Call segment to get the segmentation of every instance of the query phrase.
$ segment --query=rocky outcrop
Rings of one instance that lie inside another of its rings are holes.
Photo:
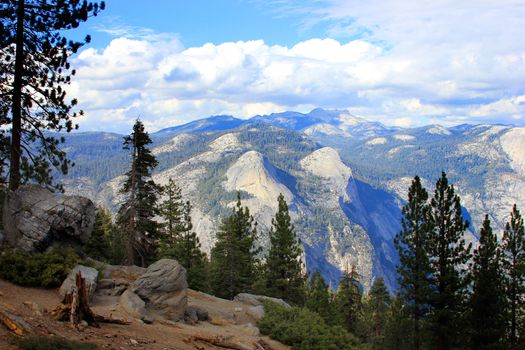
[[[277,304],[286,308],[291,308],[291,306],[283,300],[281,299],[260,295],[256,295],[247,293],[240,293],[234,297],[234,301],[240,302],[246,304],[254,306],[261,306],[265,302],[272,302]]]
[[[120,301],[121,306],[129,313],[139,318],[145,318],[162,319],[176,321],[183,319],[187,308],[187,290],[186,271],[177,261],[169,259],[161,259],[148,267],[145,273],[134,282],[127,291],[122,294]]]
[[[79,245],[85,243],[89,240],[95,219],[95,205],[91,200],[78,196],[57,196],[48,190],[36,185],[26,185],[13,192],[9,192],[3,215],[6,243],[12,246],[28,252],[44,251],[52,246]]]
[[[59,293],[62,298],[66,295],[72,293],[74,288],[76,288],[76,275],[79,271],[81,273],[81,277],[85,279],[86,288],[88,293],[88,297],[91,299],[97,288],[98,271],[94,268],[81,265],[77,265],[76,267],[71,270],[59,289]]]

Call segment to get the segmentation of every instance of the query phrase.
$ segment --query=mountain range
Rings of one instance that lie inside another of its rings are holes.
[[[171,176],[182,189],[183,196],[192,202],[194,227],[206,252],[212,248],[221,218],[229,214],[237,192],[241,191],[243,202],[258,221],[259,244],[268,248],[267,233],[277,206],[277,196],[281,192],[288,202],[298,235],[304,247],[307,271],[319,270],[332,286],[336,285],[343,271],[355,266],[364,288],[368,289],[376,276],[383,276],[391,291],[396,289],[396,266],[399,260],[392,240],[400,229],[401,212],[412,178],[419,174],[431,196],[436,179],[445,171],[461,198],[465,216],[472,224],[465,238],[476,243],[478,229],[485,214],[489,215],[496,229],[500,234],[514,203],[523,209],[525,201],[525,128],[502,125],[462,125],[448,128],[438,125],[410,128],[391,127],[352,115],[346,111],[315,109],[309,113],[287,112],[255,116],[249,119],[238,119],[231,116],[215,116],[151,133],[152,149],[159,162],[153,179],[160,184],[166,184]],[[124,174],[129,168],[130,155],[122,147],[123,135],[101,132],[69,133],[66,138],[65,150],[76,165],[63,180],[67,192],[84,195],[115,212],[122,198],[118,191]]]

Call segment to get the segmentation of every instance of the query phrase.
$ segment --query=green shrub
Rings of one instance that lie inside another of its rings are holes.
[[[265,315],[258,323],[261,332],[266,335],[285,344],[290,345],[295,350],[345,350],[368,349],[368,345],[362,345],[355,336],[339,326],[331,326],[327,325],[321,316],[316,313],[303,308],[294,307],[288,309],[270,302],[265,304]]]
[[[89,343],[84,343],[76,341],[68,340],[63,338],[55,337],[49,337],[34,336],[30,337],[17,339],[13,342],[22,350],[95,350],[97,349],[96,345]]]
[[[51,288],[60,286],[70,270],[78,264],[90,265],[84,261],[72,250],[52,251],[44,253],[38,253],[30,254],[12,249],[8,249],[0,252],[0,278],[7,280],[19,285],[26,286]]]

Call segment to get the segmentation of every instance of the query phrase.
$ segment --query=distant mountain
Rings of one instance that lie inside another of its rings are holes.
[[[435,125],[408,129],[392,128],[351,115],[345,111],[328,111],[317,109],[309,113],[285,112],[243,120],[227,116],[216,116],[153,133],[153,151],[160,163],[154,176],[156,181],[164,185],[171,176],[182,187],[184,196],[194,204],[193,217],[196,231],[206,252],[212,248],[220,219],[229,213],[237,191],[241,191],[244,204],[249,206],[259,223],[260,245],[268,247],[267,231],[276,208],[278,194],[282,192],[289,204],[298,233],[304,246],[306,265],[309,271],[318,270],[335,286],[342,272],[355,265],[365,288],[369,288],[375,276],[383,276],[391,290],[397,287],[395,269],[398,259],[393,243],[394,236],[400,229],[400,209],[413,176],[419,174],[430,193],[441,171],[446,171],[461,196],[465,214],[474,223],[466,238],[474,242],[483,216],[487,213],[500,231],[514,202],[523,207],[525,202],[525,129],[506,126],[482,125],[464,125],[451,128]],[[68,191],[85,195],[114,210],[118,207],[121,176],[128,169],[129,155],[121,149],[122,136],[108,133],[78,133],[67,136],[66,150],[77,165],[64,180]]]

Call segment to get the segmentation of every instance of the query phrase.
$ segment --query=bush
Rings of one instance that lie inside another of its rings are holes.
[[[97,348],[94,344],[88,343],[84,343],[76,341],[69,340],[57,337],[49,337],[33,336],[31,337],[17,339],[13,342],[22,350],[96,350]]]
[[[290,345],[295,350],[345,350],[368,349],[368,345],[362,345],[355,336],[339,326],[328,326],[320,315],[304,308],[298,308],[296,307],[288,309],[274,303],[269,302],[265,304],[265,315],[258,323],[261,332],[266,335],[285,344]]]
[[[10,281],[16,284],[24,286],[52,288],[62,285],[61,284],[66,277],[70,270],[78,264],[90,265],[84,261],[72,250],[56,251],[52,251],[44,253],[38,253],[30,254],[12,249],[8,249],[0,252],[0,278]]]

